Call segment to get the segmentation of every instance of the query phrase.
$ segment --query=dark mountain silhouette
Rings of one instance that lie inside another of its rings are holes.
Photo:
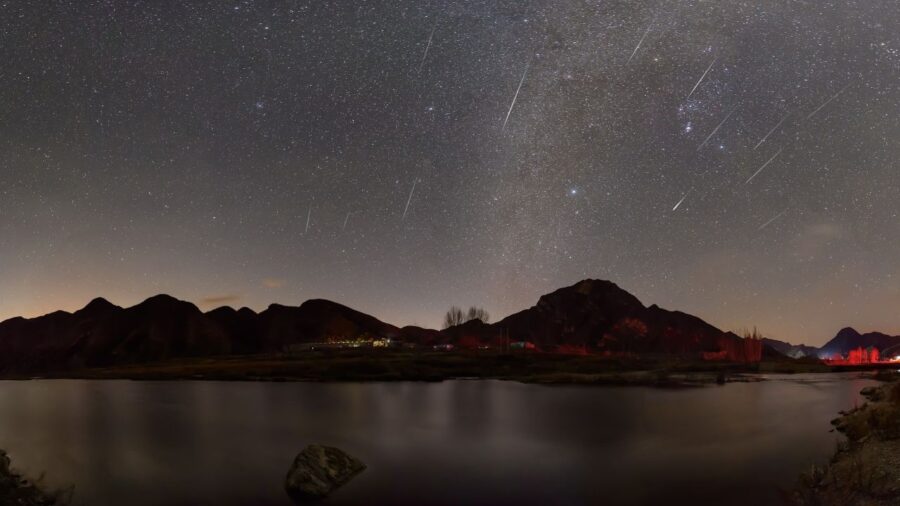
[[[862,347],[863,348],[873,347],[878,349],[883,354],[886,350],[891,357],[896,354],[900,354],[900,336],[892,336],[878,332],[873,332],[861,334],[853,328],[847,327],[839,331],[837,335],[820,348],[820,354],[824,357],[830,357],[837,354],[847,356],[851,350]]]
[[[174,357],[215,355],[232,352],[230,336],[226,329],[207,317],[194,305],[166,295],[158,295],[130,308],[109,308],[92,315],[81,322],[80,329],[69,346],[60,350],[66,362],[91,366],[101,366],[122,363],[133,363],[160,360]],[[90,305],[76,315],[87,310]]]
[[[414,340],[437,342],[437,331],[412,328],[402,330],[363,313],[327,300],[309,300],[297,308],[274,304],[259,314],[247,308],[220,307],[204,314],[193,304],[165,295],[158,295],[130,308],[119,308],[102,299],[96,299],[75,313],[57,312],[32,319],[16,318],[0,323],[0,370],[38,371],[150,362],[175,358],[280,352],[293,343],[323,342],[329,339],[354,338],[398,338],[406,333]]]
[[[371,337],[376,338],[395,338],[399,336],[399,328],[382,322],[376,318],[331,301],[320,299],[305,301],[300,307],[291,307],[274,304],[258,315],[257,334],[264,350],[279,350],[290,344],[301,342],[323,342],[330,338],[334,339]]]
[[[42,371],[150,362],[175,358],[282,352],[297,343],[318,343],[330,340],[384,338],[424,345],[452,343],[462,347],[497,346],[516,341],[527,341],[546,351],[576,350],[620,354],[708,354],[731,360],[751,360],[761,347],[728,332],[724,332],[694,316],[653,306],[645,307],[638,299],[609,281],[587,280],[540,297],[537,305],[490,325],[476,320],[441,331],[409,326],[402,329],[340,304],[322,299],[309,300],[297,307],[273,304],[259,314],[247,308],[220,307],[204,314],[193,304],[160,294],[126,309],[97,298],[73,314],[60,311],[33,319],[15,318],[0,323],[0,371]]]
[[[443,331],[458,340],[499,343],[505,338],[511,341],[527,341],[545,349],[574,348],[612,353],[630,353],[687,354],[729,352],[732,359],[741,360],[744,340],[733,333],[724,332],[696,317],[682,312],[665,310],[655,305],[646,307],[635,297],[612,282],[589,279],[540,297],[535,306],[507,317],[493,325],[471,322]]]
[[[237,310],[227,306],[223,306],[206,313],[206,316],[224,329],[228,329],[231,337],[231,352],[237,354],[251,354],[261,351],[260,342],[257,335],[257,326],[258,314],[249,308],[243,307]]]
[[[816,347],[803,344],[797,345],[782,341],[768,338],[763,338],[762,340],[764,344],[782,354],[792,358],[817,357],[820,349]]]

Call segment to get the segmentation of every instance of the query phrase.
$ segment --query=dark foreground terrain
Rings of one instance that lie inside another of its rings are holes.
[[[31,482],[11,469],[11,461],[4,451],[0,449],[0,505],[33,506],[47,506],[65,504],[64,492],[47,492],[38,485]]]
[[[49,374],[41,377],[57,378],[164,380],[199,379],[211,380],[262,381],[438,381],[463,378],[497,379],[546,384],[588,384],[673,386],[747,380],[745,374],[762,373],[829,372],[834,369],[817,362],[785,359],[749,364],[680,359],[668,356],[648,357],[608,357],[597,355],[576,355],[532,353],[401,351],[364,349],[350,350],[307,351],[291,355],[281,354],[187,359],[176,359],[151,363],[97,368],[87,368]],[[30,376],[7,376],[23,380]]]
[[[882,386],[863,389],[862,394],[870,401],[849,412],[842,412],[840,417],[832,421],[836,429],[847,437],[839,444],[829,464],[821,468],[813,466],[810,472],[801,477],[800,485],[791,498],[794,504],[808,506],[828,505],[867,506],[895,505],[900,503],[900,383],[894,374],[883,374],[894,381]]]

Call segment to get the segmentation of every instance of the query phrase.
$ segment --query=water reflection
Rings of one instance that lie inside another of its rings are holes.
[[[318,442],[340,446],[368,463],[370,468],[325,503],[330,504],[537,504],[755,504],[776,502],[778,487],[786,487],[814,461],[823,461],[833,452],[835,435],[828,433],[830,418],[859,402],[858,391],[872,381],[834,376],[771,377],[768,382],[684,390],[635,388],[543,387],[507,382],[462,381],[441,383],[333,384],[88,381],[0,382],[0,447],[7,449],[20,469],[34,476],[46,472],[48,484],[76,486],[75,504],[186,505],[288,505],[281,481],[294,455],[307,443]]]

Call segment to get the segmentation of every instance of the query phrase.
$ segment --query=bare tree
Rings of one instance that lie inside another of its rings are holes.
[[[465,316],[462,309],[456,306],[452,306],[445,315],[443,327],[445,329],[461,324],[465,322]]]
[[[477,319],[485,323],[489,322],[490,316],[488,312],[482,308],[473,306],[466,312],[456,306],[452,306],[445,315],[443,327],[445,329]]]
[[[469,308],[467,315],[466,320],[469,321],[477,319],[484,323],[489,323],[490,317],[489,313],[485,309],[473,306]]]

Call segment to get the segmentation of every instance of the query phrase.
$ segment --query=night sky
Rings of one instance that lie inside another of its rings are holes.
[[[204,311],[223,304],[264,309],[271,301],[294,305],[315,297],[331,298],[396,324],[438,326],[448,305],[483,305],[496,319],[534,304],[539,295],[588,277],[611,279],[646,303],[691,312],[727,330],[757,327],[771,337],[820,345],[845,325],[900,334],[900,13],[895,0],[447,1],[59,1],[0,1],[0,318],[79,308],[98,295],[128,306],[161,291],[197,303]]]

